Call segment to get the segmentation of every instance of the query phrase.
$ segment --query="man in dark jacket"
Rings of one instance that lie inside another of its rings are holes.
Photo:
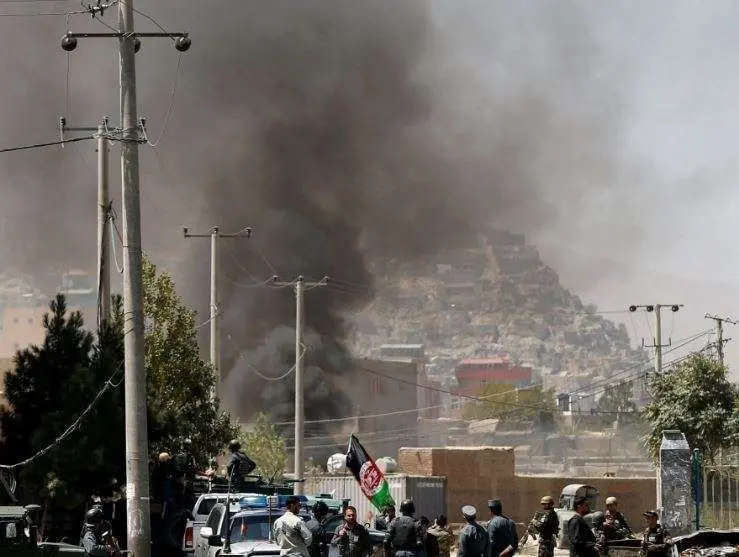
[[[427,517],[423,516],[419,520],[419,522],[424,531],[425,535],[425,551],[426,557],[439,557],[439,544],[437,539],[434,535],[429,535],[428,531],[430,526],[430,521]]]
[[[385,541],[385,554],[397,557],[416,557],[422,553],[425,545],[425,533],[419,522],[413,517],[415,510],[415,506],[412,500],[406,500],[401,503],[400,508],[401,516],[395,518],[389,526]]]
[[[241,443],[237,440],[232,440],[229,444],[229,450],[231,454],[227,466],[227,471],[228,477],[234,487],[234,490],[238,490],[239,486],[243,483],[244,477],[252,472],[256,468],[256,464],[245,454],[241,450]]]
[[[81,542],[81,544],[85,551],[85,554],[89,557],[110,557],[113,553],[113,548],[104,542],[103,537],[104,515],[102,509],[98,507],[93,507],[85,514],[85,526]]]
[[[498,499],[488,501],[488,506],[491,516],[487,526],[487,530],[489,538],[489,553],[490,557],[511,557],[518,548],[518,536],[515,522],[502,514],[502,502]]]
[[[311,557],[327,557],[328,553],[328,549],[324,540],[325,534],[324,524],[323,523],[328,513],[328,507],[324,501],[317,501],[313,508],[313,517],[306,522],[306,527],[311,531],[312,537],[312,542],[308,548]]]
[[[372,541],[368,532],[365,527],[357,522],[356,517],[356,507],[350,506],[345,511],[343,524],[339,525],[336,530],[330,545],[338,547],[340,556],[343,557],[368,557],[372,554],[373,546]]]
[[[586,498],[579,498],[575,500],[575,515],[568,521],[567,530],[570,542],[570,557],[600,557],[596,546],[597,540],[592,530],[583,517],[590,512],[589,503]]]

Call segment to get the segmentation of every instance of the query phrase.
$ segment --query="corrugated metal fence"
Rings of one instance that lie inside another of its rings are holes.
[[[704,465],[702,476],[702,496],[700,512],[700,519],[701,527],[724,529],[731,529],[739,526],[739,465],[732,462],[733,458],[727,458],[720,464]]]
[[[387,474],[386,478],[392,495],[397,505],[405,499],[413,499],[417,510],[416,517],[425,516],[432,518],[446,512],[446,479],[442,477],[410,476],[403,474]],[[358,518],[364,522],[371,522],[378,512],[364,495],[353,476],[322,476],[307,478],[304,487],[304,492],[311,495],[322,493],[332,494],[334,499],[351,499],[350,504],[357,508]]]

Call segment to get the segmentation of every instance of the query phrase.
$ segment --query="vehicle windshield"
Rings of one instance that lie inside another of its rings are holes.
[[[230,532],[230,542],[235,543],[246,541],[268,541],[271,526],[281,513],[277,513],[272,516],[271,521],[268,516],[249,516],[237,517],[233,519]]]

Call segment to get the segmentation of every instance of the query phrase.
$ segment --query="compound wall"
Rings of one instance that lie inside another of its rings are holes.
[[[538,509],[541,496],[550,495],[557,501],[563,487],[569,484],[589,484],[600,491],[600,507],[604,507],[604,499],[609,496],[617,497],[622,511],[635,531],[643,528],[642,512],[656,507],[656,478],[577,478],[557,476],[519,476],[515,474],[515,460],[513,447],[448,447],[443,448],[403,448],[399,449],[398,466],[403,473],[416,475],[443,476],[447,478],[447,512],[450,522],[461,522],[461,505],[472,504],[478,508],[480,520],[488,519],[487,501],[492,498],[499,498],[503,501],[504,513],[519,522],[527,522]]]

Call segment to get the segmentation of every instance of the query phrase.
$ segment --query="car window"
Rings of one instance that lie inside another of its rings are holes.
[[[214,507],[216,503],[225,503],[226,499],[225,495],[222,497],[217,497],[203,498],[199,505],[194,513],[200,515],[207,516]],[[240,498],[232,496],[231,499],[232,503],[236,504],[239,502]]]
[[[220,520],[223,512],[223,507],[219,506],[213,508],[208,517],[205,526],[212,528],[213,532],[217,532],[219,525]]]
[[[270,539],[270,532],[271,526],[281,513],[272,516],[271,519],[267,516],[246,516],[236,517],[232,522],[230,533],[230,539],[232,543],[236,543],[246,541],[266,541]]]

